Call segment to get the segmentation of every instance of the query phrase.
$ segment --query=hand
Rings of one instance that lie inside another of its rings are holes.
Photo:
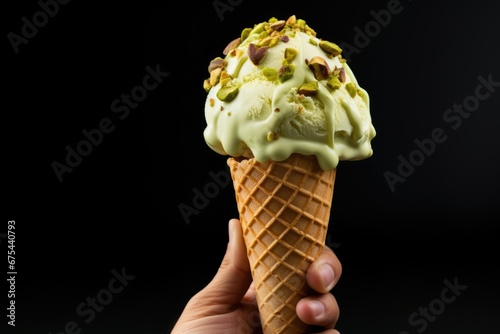
[[[240,223],[236,218],[229,221],[229,241],[226,252],[219,269],[210,283],[190,299],[170,334],[183,334],[262,333],[259,318],[253,283]],[[340,262],[331,249],[325,246],[318,259],[311,264],[306,274],[307,284],[318,293],[314,296],[306,297],[300,300],[296,307],[297,314],[303,322],[320,327],[318,334],[339,334],[339,332],[333,329],[339,317],[339,308],[334,297],[330,292],[340,277],[342,269]]]

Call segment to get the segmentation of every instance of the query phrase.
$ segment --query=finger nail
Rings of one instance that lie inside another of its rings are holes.
[[[228,225],[229,244],[231,244],[233,239],[234,239],[234,226],[232,221],[230,221]]]
[[[310,301],[309,305],[313,314],[313,315],[315,318],[319,318],[323,316],[325,313],[325,308],[324,304],[318,301]]]
[[[330,290],[333,288],[334,280],[334,271],[332,267],[328,264],[324,264],[319,267],[319,272],[321,276],[323,284],[326,288],[326,289]]]

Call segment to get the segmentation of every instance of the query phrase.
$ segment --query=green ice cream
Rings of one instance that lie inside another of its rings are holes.
[[[342,50],[336,44],[317,37],[316,32],[307,25],[305,21],[292,16],[286,20],[271,19],[243,30],[241,36],[230,42],[223,52],[223,57],[217,57],[210,62],[208,69],[210,77],[204,81],[204,87],[208,94],[205,106],[206,128],[203,135],[210,148],[222,155],[252,157],[262,162],[269,160],[283,161],[293,153],[316,156],[322,169],[329,170],[336,168],[340,160],[360,160],[370,157],[373,153],[371,142],[376,133],[371,121],[369,95],[358,83],[353,73],[341,54]]]

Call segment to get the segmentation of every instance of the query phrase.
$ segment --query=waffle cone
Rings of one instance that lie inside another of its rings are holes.
[[[255,286],[261,324],[264,334],[303,334],[311,329],[297,317],[295,307],[300,299],[312,293],[306,282],[306,272],[309,266],[319,255],[325,243],[332,201],[336,170],[324,171],[319,167],[316,157],[294,154],[285,161],[270,161],[261,163],[253,159],[245,159],[229,158],[227,162],[230,168],[249,261]]]

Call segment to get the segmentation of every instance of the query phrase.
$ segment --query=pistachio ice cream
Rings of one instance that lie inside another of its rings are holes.
[[[239,36],[227,45],[222,56],[214,58],[208,66],[209,77],[204,82],[204,87],[208,94],[205,106],[206,128],[203,135],[210,148],[222,155],[252,157],[261,162],[269,160],[282,161],[294,153],[316,156],[321,167],[326,171],[336,168],[339,160],[360,160],[372,156],[371,141],[376,133],[371,120],[369,95],[360,85],[342,55],[342,50],[337,44],[316,36],[316,32],[301,19],[292,16],[286,20],[271,19],[243,30]]]

